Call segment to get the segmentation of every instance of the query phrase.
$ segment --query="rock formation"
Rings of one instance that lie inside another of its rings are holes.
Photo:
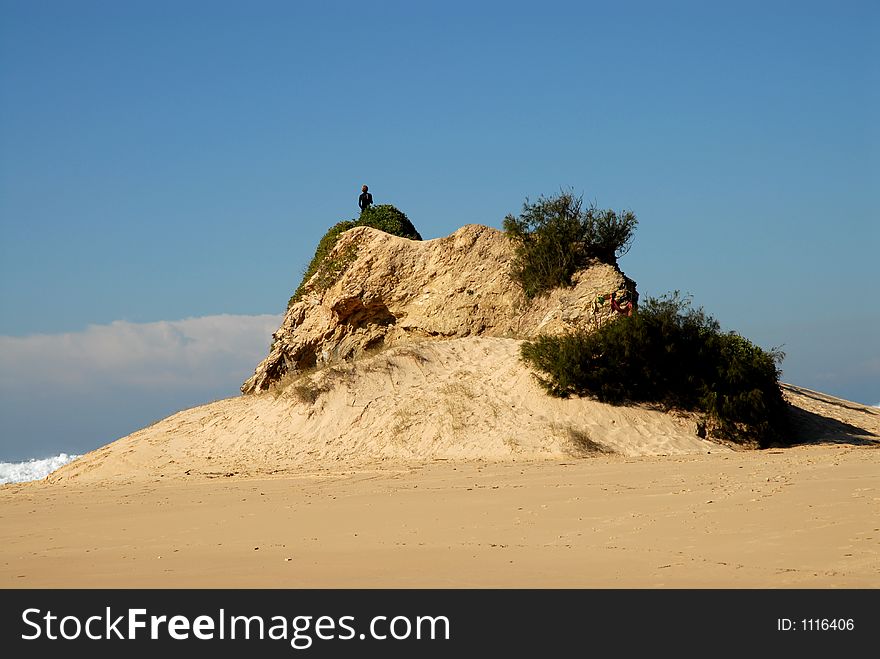
[[[241,389],[248,395],[218,401],[180,412],[75,460],[48,477],[50,482],[127,482],[178,479],[244,477],[384,471],[440,460],[532,460],[590,458],[613,460],[617,456],[696,454],[734,450],[699,436],[699,414],[663,411],[651,405],[612,406],[586,397],[554,398],[543,391],[519,355],[522,338],[602,324],[615,316],[608,303],[599,304],[597,297],[625,289],[636,300],[635,284],[614,267],[596,262],[576,275],[572,287],[553,290],[548,296],[528,301],[508,274],[513,248],[500,231],[471,224],[444,238],[422,242],[396,237],[365,226],[346,231],[308,283],[304,297],[289,308],[268,355]],[[821,440],[875,446],[880,438],[880,417],[875,410],[806,390],[786,386],[785,395],[793,407],[793,441]],[[362,359],[347,359],[367,350]]]
[[[596,262],[575,275],[572,287],[556,289],[547,296],[527,301],[519,285],[508,276],[514,247],[501,231],[480,225],[467,225],[447,237],[422,242],[400,238],[369,227],[359,227],[343,233],[325,263],[308,283],[306,296],[289,308],[280,328],[274,333],[271,351],[241,388],[244,394],[268,389],[286,374],[353,357],[371,348],[384,347],[427,338],[450,339],[476,336],[528,338],[540,333],[556,333],[583,326],[598,325],[614,315],[609,304],[596,304],[598,296],[625,290],[636,300],[635,284],[612,265]]]

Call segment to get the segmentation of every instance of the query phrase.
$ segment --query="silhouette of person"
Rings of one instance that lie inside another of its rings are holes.
[[[368,191],[368,186],[363,184],[362,189],[362,193],[360,194],[358,203],[361,210],[362,211],[366,210],[373,202],[372,195]]]

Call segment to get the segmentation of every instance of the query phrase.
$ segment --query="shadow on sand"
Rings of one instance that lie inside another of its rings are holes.
[[[833,418],[812,412],[793,405],[789,405],[789,417],[792,434],[792,444],[805,444],[824,443],[847,444],[861,446],[880,446],[880,436],[864,428]]]

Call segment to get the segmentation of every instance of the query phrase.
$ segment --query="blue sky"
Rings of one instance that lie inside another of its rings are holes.
[[[880,5],[875,2],[392,2],[358,3],[0,0],[0,393],[0,460],[93,448],[179,408],[233,393],[268,346],[267,316],[280,315],[320,237],[332,223],[356,216],[358,188],[367,182],[377,203],[392,203],[406,212],[425,238],[440,237],[472,222],[496,226],[525,199],[571,187],[602,207],[633,209],[641,221],[634,246],[620,264],[646,295],[681,289],[731,329],[765,347],[784,346],[784,380],[865,403],[880,403],[880,263],[880,159]],[[148,360],[119,358],[103,370],[86,368],[108,352],[143,355],[142,344],[165,340],[166,350]],[[60,364],[91,374],[75,385],[59,373]],[[58,415],[37,412],[36,395],[52,401]],[[152,367],[168,378],[132,378]]]

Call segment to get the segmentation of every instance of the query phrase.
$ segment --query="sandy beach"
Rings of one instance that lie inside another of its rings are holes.
[[[60,587],[447,587],[844,588],[880,586],[880,452],[873,446],[823,445],[773,450],[644,457],[600,456],[580,460],[406,464],[383,462],[342,471],[322,470],[291,477],[252,479],[223,478],[146,483],[22,484],[0,488],[0,585],[5,588]]]

